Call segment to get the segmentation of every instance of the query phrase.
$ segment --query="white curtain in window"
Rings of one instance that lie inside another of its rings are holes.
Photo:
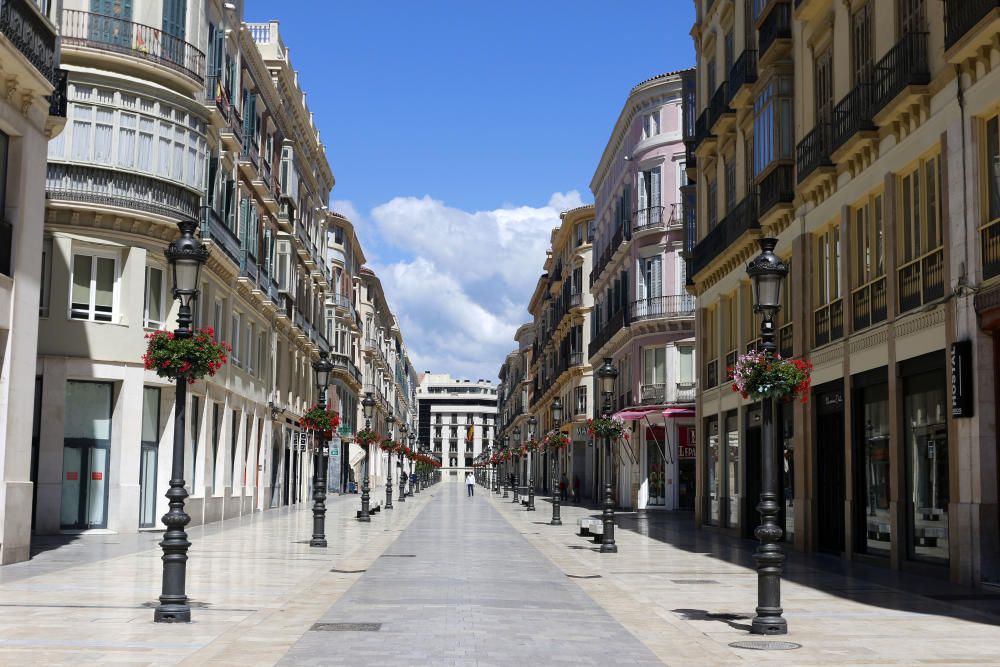
[[[151,172],[153,160],[155,124],[153,120],[145,117],[139,117],[139,127],[138,148],[136,165],[140,171]]]
[[[104,108],[97,108],[96,113],[95,144],[95,161],[102,164],[110,164],[111,160],[112,143],[113,123],[114,112],[110,109]]]
[[[76,105],[73,110],[73,146],[72,159],[85,161],[90,159],[90,152],[91,130],[93,115],[93,108],[89,106]]]
[[[98,257],[96,261],[94,311],[95,320],[104,321],[110,321],[113,310],[113,305],[115,278],[115,262],[112,258]]]
[[[652,207],[657,207],[661,205],[661,168],[656,166],[650,173],[650,190],[649,205]]]
[[[158,168],[157,173],[162,176],[170,176],[171,152],[171,141],[170,136],[172,127],[170,123],[160,122],[159,125],[158,150]]]
[[[174,127],[174,136],[171,177],[178,181],[183,181],[184,177],[184,154],[186,139],[186,133],[182,127]]]
[[[122,113],[119,118],[120,125],[119,129],[118,148],[118,165],[132,168],[134,161],[136,135],[137,119],[134,114],[128,114]]]

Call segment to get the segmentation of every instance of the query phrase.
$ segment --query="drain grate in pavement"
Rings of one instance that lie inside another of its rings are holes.
[[[730,643],[729,646],[735,648],[754,650],[794,650],[802,647],[803,645],[791,642],[766,640],[756,641],[751,640],[749,641],[739,641]]]
[[[566,574],[567,577],[577,579],[591,579],[602,578],[602,575],[580,575]]]
[[[329,571],[335,573],[353,574],[358,573],[363,573],[367,571],[365,569],[353,570],[346,570],[334,568]]]
[[[715,584],[719,584],[719,582],[715,580],[707,579],[672,579],[671,582],[677,584],[704,584],[708,585]]]
[[[405,558],[416,557],[416,555],[414,554],[383,554],[383,555],[379,557],[388,557]]]
[[[314,623],[309,630],[313,631],[344,632],[376,632],[380,630],[382,625],[381,623]]]

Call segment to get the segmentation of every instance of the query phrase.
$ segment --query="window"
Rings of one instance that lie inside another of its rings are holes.
[[[899,30],[898,35],[901,37],[908,34],[924,32],[927,30],[925,18],[925,4],[924,0],[897,0],[897,15],[899,22]]]
[[[693,384],[694,380],[694,347],[689,345],[684,346],[678,346],[679,363],[678,372],[678,383],[688,385]]]
[[[734,63],[734,53],[735,49],[734,34],[731,28],[724,37],[724,75],[728,78],[732,70]]]
[[[854,329],[858,330],[885,320],[887,315],[886,302],[885,265],[885,238],[883,218],[882,195],[878,194],[867,198],[852,212],[851,223],[851,243],[852,281],[851,304],[854,321]]]
[[[817,347],[841,338],[843,334],[843,310],[840,259],[841,248],[840,243],[840,228],[836,224],[817,235],[815,239],[813,262],[815,279],[814,284],[815,305],[814,316],[814,343]]]
[[[731,156],[724,161],[724,176],[725,200],[725,210],[727,214],[735,208],[736,202],[736,165],[735,156]]]
[[[708,181],[707,196],[707,206],[708,230],[714,229],[718,223],[718,203],[717,182],[715,178],[709,177]]]
[[[74,253],[71,280],[70,315],[71,319],[79,319],[103,322],[111,322],[116,316],[118,300],[118,260],[116,255],[92,253],[86,254]]]
[[[0,131],[0,218],[6,220],[6,184],[8,173],[8,163],[9,141],[8,135]]]
[[[982,195],[985,199],[981,208],[986,214],[980,233],[981,252],[984,277],[990,278],[1000,274],[1000,116],[994,116],[985,123],[984,163],[982,171],[987,181],[981,189]]]
[[[643,172],[639,172],[637,185],[638,207],[640,211],[640,216],[645,209],[651,209],[661,206],[661,167],[654,167],[656,168]],[[658,220],[644,220],[640,217],[639,222],[639,226],[660,221]]]
[[[665,384],[665,365],[666,351],[665,347],[656,347],[643,349],[643,384],[646,386],[661,386]]]
[[[49,317],[49,310],[51,286],[51,270],[52,264],[53,242],[51,237],[46,237],[43,241],[43,246],[41,266],[39,316],[44,317]]]
[[[853,81],[854,85],[871,82],[872,75],[872,42],[871,25],[872,3],[866,2],[852,15],[851,26],[851,57]]]
[[[234,312],[231,317],[230,339],[232,347],[231,358],[234,365],[241,366],[240,359],[240,348],[241,330],[240,326],[241,320],[241,316],[239,312]]]
[[[832,117],[833,95],[833,80],[832,47],[828,47],[816,55],[814,66],[814,109],[817,125],[830,123]]]
[[[646,139],[659,134],[660,132],[660,112],[659,109],[650,113],[645,114],[642,119],[643,123],[642,138]]]
[[[758,176],[777,160],[792,160],[794,147],[794,136],[792,100],[793,82],[791,76],[774,76],[764,86],[754,104],[754,172]]]
[[[144,305],[144,327],[148,328],[161,329],[165,328],[166,314],[166,287],[163,269],[146,266]]]
[[[587,386],[579,386],[574,389],[575,394],[574,398],[575,412],[576,415],[585,415],[587,412]]]
[[[706,83],[707,87],[706,94],[706,99],[710,99],[716,91],[716,70],[714,57],[708,61],[706,66],[707,74],[707,79]]]
[[[247,324],[246,335],[246,343],[244,349],[246,353],[246,371],[251,374],[254,372],[254,353],[255,325],[251,322]]]
[[[940,156],[919,160],[918,166],[901,177],[899,212],[899,222],[897,227],[898,249],[899,311],[903,312],[927,303],[944,295],[944,275],[941,222],[940,169]]]
[[[657,298],[663,295],[662,276],[662,255],[656,255],[648,258],[640,258],[638,261],[638,280],[637,290],[639,300],[644,300]]]

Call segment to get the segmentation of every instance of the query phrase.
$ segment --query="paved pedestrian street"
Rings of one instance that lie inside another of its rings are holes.
[[[756,576],[749,556],[754,544],[695,529],[684,513],[623,514],[619,517],[618,554],[599,554],[591,541],[576,534],[577,519],[599,512],[570,504],[562,508],[563,527],[548,526],[552,506],[540,497],[536,513],[478,487],[474,498],[468,498],[463,484],[445,481],[374,516],[370,525],[354,521],[358,495],[329,499],[328,549],[310,549],[311,513],[304,504],[192,529],[187,591],[194,601],[191,625],[152,624],[152,608],[160,586],[159,533],[88,535],[67,541],[37,542],[33,560],[0,568],[0,664],[261,665],[487,665],[608,664],[731,665],[786,664],[915,665],[1000,664],[1000,596],[958,588],[944,582],[813,556],[790,554],[782,591],[790,635],[778,639],[802,645],[799,649],[767,652],[730,647],[729,643],[753,638],[747,631],[755,602]]]

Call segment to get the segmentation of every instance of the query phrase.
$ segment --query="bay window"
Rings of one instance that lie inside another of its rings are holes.
[[[761,175],[776,161],[791,160],[794,154],[794,122],[792,101],[793,81],[791,76],[776,75],[765,84],[754,103],[754,174]]]

